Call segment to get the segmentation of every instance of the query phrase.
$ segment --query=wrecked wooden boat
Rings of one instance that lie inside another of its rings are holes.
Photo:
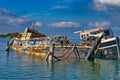
[[[58,59],[88,59],[89,60],[94,59],[94,57],[97,51],[100,44],[101,40],[103,37],[103,33],[98,33],[100,34],[93,35],[89,35],[88,38],[92,40],[89,40],[84,43],[78,44],[69,44],[65,46],[62,47],[64,48],[60,47],[59,49],[55,47],[54,52],[55,57]],[[61,51],[60,52],[60,53],[57,52]]]
[[[7,47],[6,48],[6,52],[10,47],[12,44],[12,49],[16,51],[24,52],[30,54],[37,56],[40,56],[41,58],[45,58],[47,54],[49,51],[49,50],[51,43],[55,43],[58,48],[58,46],[60,47],[69,43],[69,41],[68,41],[66,36],[59,36],[61,35],[53,36],[46,36],[46,35],[41,33],[34,29],[28,28],[26,28],[24,32],[24,33],[19,34],[15,37],[9,42]]]
[[[110,28],[106,29],[102,27],[98,28],[89,30],[79,31],[78,31],[74,33],[79,33],[80,35],[80,39],[81,43],[86,43],[88,39],[89,35],[92,35],[90,34],[94,35],[98,34],[102,32],[104,33],[103,38],[101,40],[98,51],[97,50],[96,54],[93,56],[97,58],[108,59],[119,59],[120,57],[119,41],[119,38],[113,35],[113,33],[111,29]]]
[[[50,48],[53,43],[54,45],[54,55],[53,55],[55,59],[59,60],[72,59],[70,58],[77,59],[90,59],[94,58],[94,54],[98,51],[96,51],[101,40],[103,36],[103,33],[102,32],[98,34],[94,35],[92,35],[92,34],[88,36],[88,39],[91,39],[89,40],[84,43],[83,42],[80,44],[74,44],[70,43],[66,36],[59,36],[61,35],[53,36],[47,36],[33,29],[28,28],[26,29],[25,29],[24,33],[19,34],[19,35],[12,39],[10,43],[9,42],[9,46],[5,49],[7,50],[10,46],[12,43],[12,49],[16,51],[24,52],[32,55],[38,56],[42,58],[47,59],[48,59],[50,55],[51,57],[51,52],[53,53]]]
[[[47,36],[33,29],[27,28],[24,33],[18,35],[17,37],[13,38],[9,44],[10,45],[6,48],[7,50],[12,43],[12,48],[13,50],[22,52],[36,56],[38,56],[43,59],[50,60],[54,60],[52,59],[58,60],[75,59],[86,59],[90,60],[96,58],[113,59],[118,59],[119,57],[119,41],[118,37],[114,37],[112,33],[112,30],[110,29],[99,28],[95,29],[80,31],[74,32],[80,34],[80,38],[81,44],[73,44],[68,40],[66,36],[59,36],[61,35],[53,36]]]

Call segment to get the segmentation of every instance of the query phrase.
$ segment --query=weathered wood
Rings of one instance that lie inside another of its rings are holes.
[[[77,59],[80,59],[81,58],[77,47],[74,48],[76,49],[74,49],[76,53],[77,57]]]
[[[9,41],[7,41],[6,44],[6,51],[9,51]]]
[[[11,41],[6,43],[6,47],[5,51],[9,51],[10,46],[13,44],[14,40],[14,37]]]
[[[118,54],[117,52],[118,56],[118,61],[120,58],[120,49],[119,44],[119,40],[118,36],[116,40],[117,46],[117,50]]]
[[[97,39],[95,44],[93,44],[93,48],[91,48],[88,52],[87,56],[84,58],[90,60],[90,59],[94,59],[94,53],[95,55],[97,51],[96,51],[99,46],[100,42],[101,44],[101,39],[103,38],[103,34],[105,33],[101,33],[98,39]]]
[[[54,50],[55,46],[54,48],[55,44],[51,44],[50,47],[50,49],[45,59],[48,61],[49,61],[53,62],[54,60]]]

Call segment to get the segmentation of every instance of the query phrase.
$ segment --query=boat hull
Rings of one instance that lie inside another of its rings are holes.
[[[110,38],[103,41],[101,41],[101,44],[99,49],[97,53],[96,55],[95,53],[95,57],[99,58],[110,59],[119,59],[120,52],[119,54],[120,51],[119,46],[119,38],[117,37],[112,37],[114,38]]]

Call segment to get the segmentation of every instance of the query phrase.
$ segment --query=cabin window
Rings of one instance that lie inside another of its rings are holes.
[[[89,36],[89,34],[86,35]]]
[[[49,41],[49,39],[46,40]]]
[[[109,30],[105,31],[104,30],[105,36],[109,36],[110,34]]]
[[[118,51],[116,46],[112,48],[113,55],[114,54],[118,54],[117,51]]]
[[[116,45],[116,41],[114,40],[115,41],[111,41],[103,43],[100,45],[102,47],[114,45]]]
[[[81,35],[82,40],[83,39],[83,35]]]

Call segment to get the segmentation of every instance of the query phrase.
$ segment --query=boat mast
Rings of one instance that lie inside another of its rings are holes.
[[[35,21],[33,20],[30,28],[32,29],[34,24],[35,24]]]

